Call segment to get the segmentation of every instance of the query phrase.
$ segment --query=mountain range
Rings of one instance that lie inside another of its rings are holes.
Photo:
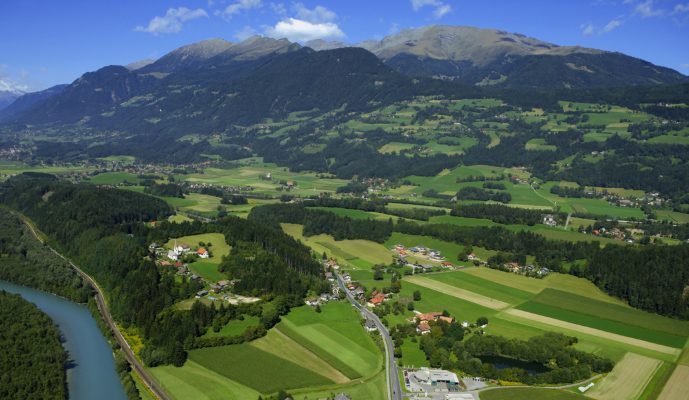
[[[10,86],[1,81],[0,82],[0,110],[2,110],[13,103],[15,101],[22,96],[27,93],[23,91]]]
[[[255,36],[236,43],[218,39],[211,39],[179,48],[152,62],[148,60],[126,66],[109,66],[84,74],[73,83],[22,96],[0,113],[0,121],[20,126],[40,124],[81,124],[110,129],[138,131],[168,131],[188,127],[204,132],[222,131],[233,124],[246,124],[283,116],[294,111],[318,109],[323,112],[344,106],[356,108],[367,104],[436,91],[465,92],[482,87],[501,89],[555,89],[663,85],[689,82],[689,78],[676,71],[619,53],[572,46],[560,46],[515,33],[469,27],[436,25],[402,31],[378,41],[367,41],[354,45],[320,40],[299,44],[285,40]]]

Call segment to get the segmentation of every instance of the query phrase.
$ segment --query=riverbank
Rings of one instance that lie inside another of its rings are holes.
[[[48,293],[0,280],[0,290],[21,295],[24,299],[33,303],[53,320],[64,338],[63,346],[68,351],[70,362],[67,371],[67,385],[70,400],[126,400],[126,396],[119,378],[115,369],[115,364],[111,349],[90,312],[86,307]]]

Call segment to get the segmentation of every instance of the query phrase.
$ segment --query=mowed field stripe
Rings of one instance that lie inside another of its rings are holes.
[[[330,379],[337,383],[346,383],[350,381],[345,375],[312,352],[276,328],[271,330],[267,336],[251,342],[250,345],[284,359],[298,364]]]
[[[685,400],[687,399],[689,376],[689,366],[683,365],[677,365],[675,370],[667,382],[657,400]]]
[[[608,374],[599,385],[595,386],[588,394],[600,400],[634,399],[638,397],[652,378],[662,362],[659,360],[632,353],[626,353],[622,360],[617,363],[611,373]]]
[[[510,309],[503,312],[509,315],[549,325],[563,328],[619,342],[662,353],[678,356],[682,350],[625,336],[564,321],[516,309]]]
[[[410,282],[444,294],[459,298],[482,306],[488,308],[496,310],[502,310],[510,307],[510,304],[463,289],[427,278],[419,276],[414,276],[405,279]]]

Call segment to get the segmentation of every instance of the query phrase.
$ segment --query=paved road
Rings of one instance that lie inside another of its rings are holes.
[[[137,358],[112,318],[105,300],[103,292],[95,280],[83,271],[72,262],[54,249],[46,244],[40,237],[29,222],[23,217],[22,219],[36,238],[47,246],[55,254],[69,263],[77,272],[86,281],[96,290],[95,298],[100,312],[103,319],[109,327],[118,343],[122,349],[126,358],[131,366],[141,378],[145,384],[158,399],[163,400],[167,400],[172,399],[164,390],[143,367]]]
[[[394,355],[394,344],[387,329],[378,317],[358,302],[351,294],[344,284],[339,274],[335,274],[340,287],[345,293],[348,300],[370,320],[374,321],[384,341],[385,347],[386,366],[387,378],[388,400],[402,400],[403,396],[400,384],[398,370]]]

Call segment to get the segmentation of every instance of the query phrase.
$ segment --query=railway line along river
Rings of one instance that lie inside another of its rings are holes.
[[[63,345],[68,352],[70,363],[67,372],[68,391],[70,400],[126,400],[126,395],[116,372],[111,348],[101,332],[89,310],[84,306],[48,293],[0,280],[0,289],[12,293],[20,294],[23,298],[35,304],[56,323],[64,339]]]

